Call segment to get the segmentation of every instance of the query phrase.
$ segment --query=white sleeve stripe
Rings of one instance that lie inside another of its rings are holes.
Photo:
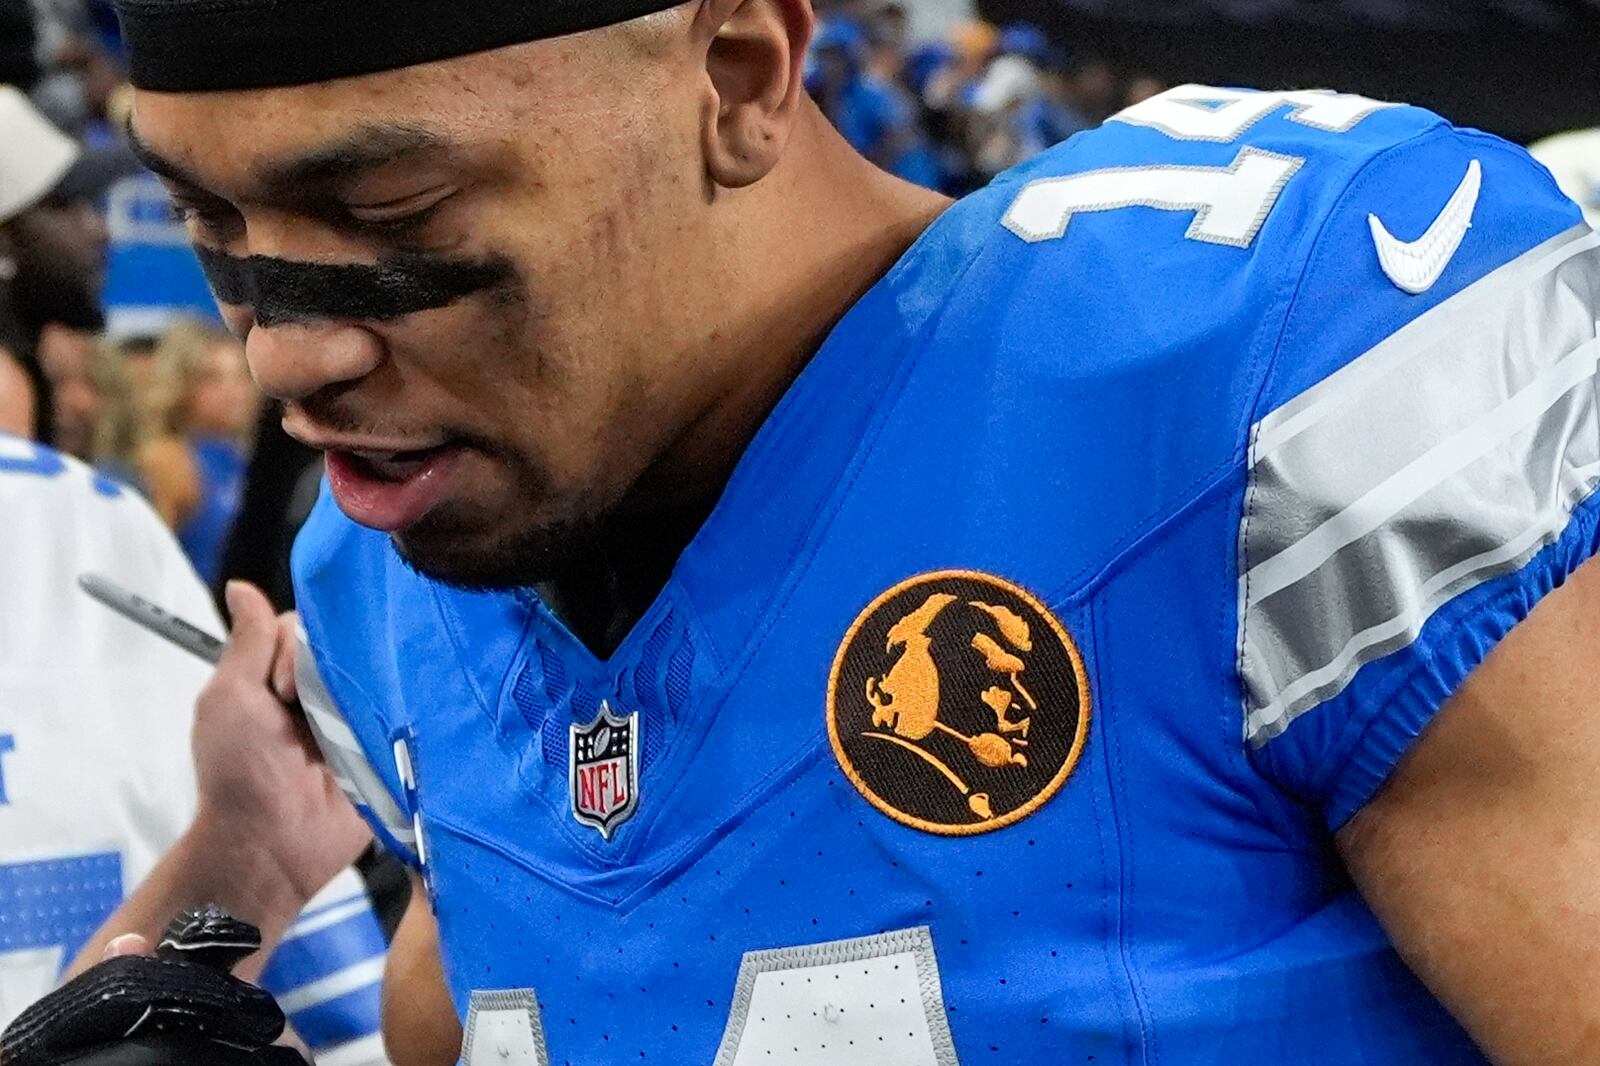
[[[310,935],[340,923],[370,910],[370,902],[364,898],[356,898],[334,905],[310,915],[305,915],[292,925],[284,938],[285,942]]]
[[[288,1015],[329,1002],[350,993],[381,981],[385,970],[386,955],[380,952],[372,958],[352,965],[325,977],[280,995],[278,999],[281,1009]]]
[[[297,684],[307,723],[339,787],[358,807],[367,810],[398,843],[412,847],[415,839],[410,818],[404,814],[384,783],[372,767],[353,732],[343,718],[320,672],[305,632],[302,627],[295,662]]]
[[[1432,612],[1461,592],[1495,575],[1520,568],[1529,558],[1558,537],[1570,518],[1570,501],[1563,499],[1521,534],[1501,546],[1465,560],[1437,574],[1418,589],[1417,602],[1407,610],[1352,636],[1329,663],[1282,687],[1271,703],[1249,713],[1246,733],[1251,742],[1260,743],[1280,734],[1308,698],[1313,705],[1345,686],[1357,668],[1370,659],[1365,653],[1397,638],[1404,638],[1401,647],[1413,641]],[[1600,462],[1573,472],[1581,487],[1577,495],[1586,496],[1600,479]],[[1246,648],[1246,658],[1257,661],[1266,658],[1252,646]]]
[[[359,751],[359,744],[349,726],[326,709],[313,703],[303,703],[307,715],[314,720],[317,730],[321,736],[333,744],[348,751]]]
[[[1432,613],[1456,597],[1522,566],[1561,534],[1575,509],[1594,492],[1600,461],[1600,322],[1600,238],[1581,227],[1556,238],[1451,297],[1257,424],[1252,436],[1245,512],[1240,528],[1239,671],[1245,697],[1245,736],[1257,745],[1280,735],[1299,715],[1340,694],[1363,665],[1411,645]]]
[[[1526,429],[1536,427],[1564,396],[1581,386],[1591,385],[1600,359],[1600,341],[1591,341],[1544,371],[1532,383],[1488,415],[1460,429],[1272,557],[1266,559],[1250,570],[1246,605],[1248,609],[1316,571],[1337,552],[1379,528],[1425,494]]]
[[[374,819],[380,822],[385,832],[391,835],[396,842],[408,848],[414,848],[416,844],[416,836],[413,828],[403,826],[397,823],[391,823],[369,805],[357,796],[352,798],[359,810],[365,812]]]
[[[1252,465],[1266,461],[1297,436],[1328,418],[1334,411],[1369,394],[1381,381],[1414,359],[1424,356],[1446,338],[1467,334],[1478,321],[1491,321],[1501,313],[1508,297],[1515,298],[1536,279],[1553,274],[1569,260],[1600,245],[1600,235],[1581,224],[1523,254],[1406,325],[1371,350],[1259,420],[1252,450]]]
[[[319,1051],[316,1056],[316,1066],[381,1066],[388,1063],[381,1033],[373,1033],[359,1039],[331,1048]]]

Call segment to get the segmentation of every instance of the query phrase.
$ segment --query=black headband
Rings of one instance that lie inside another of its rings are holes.
[[[394,69],[607,26],[677,6],[685,0],[115,0],[130,57],[131,79],[136,88],[158,91],[193,92],[299,85]]]

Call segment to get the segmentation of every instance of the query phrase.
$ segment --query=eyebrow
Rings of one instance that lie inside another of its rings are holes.
[[[125,124],[125,132],[130,150],[143,166],[158,175],[179,184],[203,189],[203,184],[185,168],[161,155],[142,140],[130,117]]]
[[[361,127],[329,142],[283,160],[263,165],[253,175],[263,188],[286,198],[303,195],[308,187],[323,186],[420,155],[438,152],[454,146],[447,138],[429,129],[399,124],[381,124]],[[130,120],[127,129],[130,149],[150,171],[179,184],[205,190],[207,185],[182,165],[165,157],[141,139]]]

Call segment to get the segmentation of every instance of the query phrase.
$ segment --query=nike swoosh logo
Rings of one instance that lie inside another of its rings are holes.
[[[1471,225],[1482,183],[1481,165],[1475,158],[1469,165],[1466,175],[1442,211],[1424,234],[1412,242],[1403,242],[1394,237],[1376,215],[1369,214],[1368,219],[1381,268],[1394,284],[1407,293],[1420,294],[1433,287],[1455,255]]]

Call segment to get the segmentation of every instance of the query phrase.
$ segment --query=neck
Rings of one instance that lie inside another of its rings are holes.
[[[755,187],[717,194],[730,200],[718,245],[724,261],[717,275],[719,315],[685,357],[715,368],[704,388],[705,400],[682,434],[638,482],[600,538],[594,558],[574,566],[544,590],[546,599],[580,638],[602,654],[611,651],[665,586],[677,559],[707,517],[751,438],[835,325],[949,203],[947,198],[904,182],[874,167],[847,145],[814,105],[807,103],[781,164]]]

